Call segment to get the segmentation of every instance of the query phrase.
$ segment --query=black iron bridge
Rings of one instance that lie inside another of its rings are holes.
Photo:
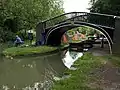
[[[36,42],[39,44],[53,45],[56,46],[61,44],[61,38],[64,33],[69,30],[76,27],[83,26],[87,26],[92,27],[102,32],[108,40],[110,48],[111,51],[116,53],[119,52],[120,52],[120,34],[119,36],[120,32],[120,18],[117,16],[104,14],[96,13],[80,12],[69,12],[71,13],[66,13],[55,17],[41,22],[37,25],[36,30]],[[119,46],[119,50],[118,52],[118,48]]]

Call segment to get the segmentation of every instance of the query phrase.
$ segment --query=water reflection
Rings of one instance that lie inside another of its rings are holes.
[[[83,56],[83,53],[79,52],[74,52],[76,51],[72,52],[74,51],[66,51],[65,55],[64,55],[63,59],[62,59],[65,66],[70,69],[70,68],[74,68],[72,67],[71,67],[74,63],[79,57]]]
[[[47,56],[40,57],[42,56],[34,57],[26,57],[18,58],[13,60],[5,59],[1,62],[0,63],[0,90],[15,90],[20,89],[27,90],[32,90],[32,88],[34,88],[33,90],[38,87],[44,88],[51,87],[49,86],[53,83],[51,79],[55,76],[62,76],[63,73],[65,69],[66,68],[61,60],[60,53],[56,53],[58,54],[54,54]],[[30,88],[31,86],[31,89]],[[7,89],[8,88],[10,89]]]
[[[81,56],[82,56],[82,53],[75,52],[65,51],[65,53],[58,53],[50,55],[32,57],[26,57],[16,58],[12,60],[11,60],[4,58],[3,57],[0,63],[0,90],[49,90],[49,88],[53,85],[53,81],[54,79],[58,80],[63,77],[63,72],[65,71],[66,67],[68,68],[72,67],[71,66],[74,62],[76,60]],[[60,78],[56,78],[59,77],[61,77]],[[66,55],[63,55],[64,54]]]

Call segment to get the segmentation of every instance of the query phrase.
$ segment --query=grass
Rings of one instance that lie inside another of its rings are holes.
[[[96,68],[98,68],[102,66],[104,62],[103,58],[99,57],[96,57],[94,56],[90,53],[86,53],[85,55],[75,62],[75,63],[77,66],[77,70],[74,71],[68,70],[67,69],[65,73],[70,73],[71,75],[71,77],[67,79],[58,81],[55,82],[55,85],[54,85],[52,90],[102,90],[98,88],[93,88],[95,89],[88,87],[87,83],[96,78],[91,76],[90,75],[91,71],[95,69]]]
[[[55,47],[44,46],[40,46],[38,47],[14,47],[8,48],[3,51],[3,55],[8,56],[13,56],[11,57],[16,56],[26,55],[33,54],[39,54],[53,51],[57,50],[57,48]]]
[[[111,55],[109,56],[105,56],[104,58],[108,61],[109,61],[114,65],[118,67],[120,67],[120,56]]]

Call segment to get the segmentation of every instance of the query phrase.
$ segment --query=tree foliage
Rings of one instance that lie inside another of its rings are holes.
[[[63,13],[64,11],[62,5],[63,7],[63,1],[61,0],[0,0],[0,22],[1,32],[7,31],[7,30],[12,32],[14,33],[20,30],[24,29],[29,30],[27,29],[35,28],[37,23],[44,20],[55,16]]]
[[[97,31],[97,33],[99,32],[95,29],[87,26],[83,26],[75,28],[74,28],[66,32],[69,33],[67,34],[74,35],[76,31],[77,31],[83,34],[90,35],[94,35]]]
[[[91,6],[90,10],[91,12],[104,13],[109,14],[118,15],[119,17],[120,13],[120,0],[91,0],[90,2]]]

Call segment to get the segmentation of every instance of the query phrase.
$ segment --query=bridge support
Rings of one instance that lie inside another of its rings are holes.
[[[45,40],[44,39],[45,26],[44,23],[39,23],[36,28],[36,45],[43,45]]]
[[[120,55],[120,17],[116,17],[115,22],[115,29],[113,37],[113,43],[112,50],[113,54],[115,54]]]

